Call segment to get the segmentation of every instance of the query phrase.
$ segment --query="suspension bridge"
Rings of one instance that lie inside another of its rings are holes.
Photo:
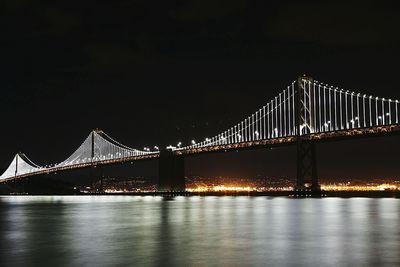
[[[296,190],[303,191],[318,191],[319,187],[316,160],[316,143],[332,140],[396,134],[400,134],[399,116],[399,101],[395,99],[385,98],[343,89],[323,83],[306,76],[302,76],[295,80],[275,97],[254,113],[230,128],[210,138],[184,146],[180,143],[176,146],[170,146],[165,149],[152,149],[146,148],[142,150],[132,148],[118,142],[101,130],[93,130],[75,152],[62,162],[39,167],[23,153],[16,154],[9,166],[0,177],[0,184],[15,180],[40,175],[60,172],[70,170],[151,159],[157,159],[159,163],[159,180],[158,187],[159,191],[185,191],[184,168],[184,158],[188,156],[203,153],[260,148],[285,145],[297,145],[297,171]]]

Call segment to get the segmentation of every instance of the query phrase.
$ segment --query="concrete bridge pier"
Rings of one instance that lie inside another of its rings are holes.
[[[320,185],[318,179],[317,169],[316,146],[315,142],[303,142],[300,137],[297,144],[297,180],[296,185],[294,191],[295,196],[300,197],[318,197],[322,196]]]
[[[314,142],[304,142],[301,140],[299,140],[297,146],[297,187],[304,187],[309,188],[315,190],[319,190],[320,188],[318,180],[317,168],[316,151],[316,146]]]
[[[172,150],[161,150],[159,160],[159,174],[158,187],[158,191],[163,192],[185,192],[185,178],[184,157],[175,155]]]
[[[91,176],[90,180],[91,188],[92,193],[104,193],[103,181],[104,177],[104,166],[98,165],[93,165],[91,168]]]

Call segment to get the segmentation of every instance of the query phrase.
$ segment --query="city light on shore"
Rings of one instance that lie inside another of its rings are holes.
[[[192,188],[188,188],[187,191],[192,192],[247,192],[256,191],[256,188],[253,188],[249,186],[242,187],[240,186],[232,186],[219,185],[215,186],[209,186]]]
[[[197,193],[206,192],[266,192],[289,191],[293,191],[293,186],[275,187],[271,187],[248,185],[202,185],[200,186],[192,186],[186,189],[189,192]],[[399,186],[395,184],[387,184],[365,185],[336,184],[321,184],[321,189],[327,191],[386,191],[390,190],[393,191],[400,190]]]
[[[294,189],[291,187],[268,187],[270,188],[262,187],[243,186],[225,185],[216,185],[214,186],[203,186],[188,188],[187,191],[190,192],[196,193],[205,192],[265,192],[284,191],[290,191]]]
[[[399,186],[391,184],[370,185],[344,185],[328,184],[326,185],[322,184],[321,187],[322,190],[331,191],[375,191],[396,190],[400,190]]]

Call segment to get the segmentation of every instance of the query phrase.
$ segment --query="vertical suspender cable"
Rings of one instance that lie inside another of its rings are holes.
[[[313,82],[313,118],[314,116],[313,121],[313,125],[314,123],[313,128],[314,132],[317,132],[317,126],[316,109],[317,109],[316,104],[316,95],[315,82]]]
[[[271,137],[274,138],[275,136],[275,120],[274,105],[274,100],[272,100],[271,105]]]
[[[290,90],[290,86],[288,86],[288,116],[289,114],[288,119],[289,119],[288,122],[288,135],[293,135],[292,128],[292,112],[290,108],[292,105],[292,94]]]
[[[375,100],[375,107],[376,121],[376,125],[380,124],[379,123],[378,117],[379,119],[378,112],[378,97],[376,97]]]
[[[275,133],[275,137],[278,137],[279,136],[278,127],[279,127],[278,120],[278,111],[277,113],[278,105],[278,97],[275,97],[275,123],[276,131],[274,128]]]
[[[304,120],[303,124],[304,134],[307,134],[307,127],[306,129],[307,123],[307,105],[306,88],[306,81],[304,80],[302,80],[303,86],[302,84],[303,92],[303,102],[304,116]]]
[[[337,117],[337,99],[336,95],[337,91],[337,88],[332,89],[335,91],[333,91],[334,93],[334,114],[335,126],[335,130],[338,130]]]
[[[366,127],[366,106],[365,108],[366,104],[366,98],[365,100],[366,95],[364,93],[363,98],[363,127]]]
[[[359,98],[360,94],[359,93],[356,95],[357,99],[356,97],[357,103],[357,124],[358,126],[356,127],[360,127],[360,119],[359,104]]]
[[[243,133],[244,137],[244,141],[247,142],[248,141],[247,134],[247,117],[244,121],[244,132]]]
[[[278,125],[279,129],[278,136],[281,137],[283,133],[283,126],[282,111],[282,107],[283,109],[281,98],[281,94],[279,94],[278,104],[279,112],[278,116],[279,118],[279,127]]]
[[[311,134],[311,132],[313,127],[312,126],[313,122],[312,117],[312,107],[311,90],[311,82],[309,79],[308,84],[308,105],[309,113],[308,111],[309,117],[309,128]]]
[[[292,120],[293,126],[292,131],[293,129],[293,135],[297,134],[296,133],[296,129],[295,110],[295,83],[297,82],[293,82],[292,85],[292,95],[293,93],[292,102],[292,115],[293,113]]]
[[[346,129],[350,128],[349,127],[348,124],[349,126],[348,121],[348,110],[347,97],[348,93],[346,90],[345,95],[345,105],[346,111],[345,109],[346,119]]]
[[[266,117],[265,119],[266,115],[266,106],[263,106],[263,139],[266,139]]]
[[[240,135],[240,140],[238,141],[243,142],[245,139],[245,125],[244,127],[245,120],[242,120],[239,124],[239,129],[240,127],[239,131]]]
[[[269,140],[270,136],[270,103],[267,103],[267,137]]]
[[[372,96],[370,96],[369,99],[369,125],[367,126],[371,127],[373,125],[372,118]]]
[[[326,98],[326,87],[324,84],[323,91],[323,101],[324,105],[323,103],[324,107],[324,131],[328,130],[326,128],[327,122],[327,118],[326,105],[327,107]]]
[[[352,92],[350,97],[351,107],[351,128],[354,128],[355,122],[354,113],[354,109],[353,104],[354,100],[353,95],[354,97],[354,92]]]
[[[255,140],[254,136],[255,132],[255,116],[253,113],[251,117],[252,121],[252,131],[251,135],[252,137],[252,141],[253,141]]]
[[[322,124],[321,125],[322,120],[322,116],[321,111],[322,111],[321,102],[321,85],[318,85],[318,100],[319,104],[318,102],[319,116],[319,132],[322,132],[321,126]]]
[[[286,136],[286,90],[284,90],[283,93],[283,115],[284,131],[284,136]]]
[[[382,103],[382,124],[385,125],[385,116],[386,118],[385,109],[384,103],[385,99],[383,97],[381,101]]]
[[[255,115],[255,130],[254,134],[255,136],[255,140],[259,139],[257,138],[258,136],[257,137],[258,129],[258,112],[256,112]]]
[[[329,129],[331,132],[332,128],[332,112],[331,97],[331,91],[330,87],[328,91],[329,95],[329,106],[328,104],[329,112]]]
[[[342,98],[342,92],[344,91],[340,90],[339,93],[339,101],[340,117],[340,126],[341,128],[339,129],[343,130],[344,126],[343,128],[343,113]]]

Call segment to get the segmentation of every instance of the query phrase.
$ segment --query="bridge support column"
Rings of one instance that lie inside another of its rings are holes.
[[[177,156],[173,154],[173,151],[169,150],[160,150],[159,167],[159,172],[158,191],[163,192],[185,192],[184,161],[184,156]]]
[[[104,193],[103,178],[104,180],[104,167],[100,165],[94,165],[92,166],[91,185],[91,189],[92,193]]]
[[[102,166],[99,167],[100,177],[99,177],[100,179],[100,183],[98,191],[100,193],[104,193],[103,181],[104,177],[104,167]]]
[[[316,144],[313,142],[303,142],[300,137],[297,144],[297,178],[296,189],[310,189],[313,191],[320,191],[320,186],[318,180],[317,170],[316,153]]]

